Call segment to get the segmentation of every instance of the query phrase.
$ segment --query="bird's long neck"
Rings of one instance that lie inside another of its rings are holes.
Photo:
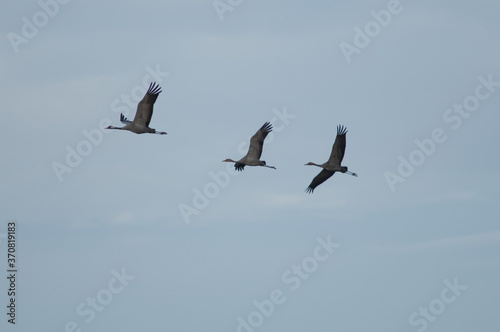
[[[110,126],[105,129],[111,129],[124,130],[124,128],[122,127],[118,127]]]
[[[324,168],[324,165],[319,165],[315,163],[311,162],[310,162],[307,164],[305,165],[313,165],[319,167]]]

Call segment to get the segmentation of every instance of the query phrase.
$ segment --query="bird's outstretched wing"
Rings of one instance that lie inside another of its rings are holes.
[[[150,84],[147,92],[141,101],[139,102],[134,120],[133,119],[134,124],[140,126],[144,126],[148,127],[152,117],[153,111],[153,106],[158,97],[159,93],[162,93],[160,86],[154,82]]]
[[[122,122],[122,123],[127,125],[128,124],[132,123],[133,122],[129,120],[122,114],[120,114],[120,122]]]
[[[325,169],[323,169],[312,181],[310,185],[307,187],[306,192],[309,193],[313,193],[314,189],[321,184],[331,177],[335,172],[336,171],[329,171]]]
[[[268,121],[250,138],[250,144],[248,152],[246,158],[250,160],[259,160],[261,156],[263,148],[263,144],[266,137],[268,133],[272,131],[272,126]]]
[[[328,161],[329,164],[338,165],[340,165],[343,159],[345,151],[346,145],[346,137],[347,129],[341,125],[337,125],[337,134],[336,139],[333,145],[331,154]]]

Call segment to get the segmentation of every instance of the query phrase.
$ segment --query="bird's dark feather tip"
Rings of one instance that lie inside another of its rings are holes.
[[[345,135],[347,132],[347,128],[341,125],[338,125],[337,128],[337,135]]]
[[[162,92],[160,86],[156,82],[152,82],[149,87],[147,93],[148,94],[156,95]]]
[[[266,131],[267,132],[271,132],[273,128],[271,124],[269,123],[271,122],[267,122],[260,128]]]

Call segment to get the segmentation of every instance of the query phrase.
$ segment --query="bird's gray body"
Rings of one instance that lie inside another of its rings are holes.
[[[347,166],[335,165],[330,164],[327,162],[319,166],[326,170],[334,172],[340,172],[344,173],[348,171],[348,167]]]

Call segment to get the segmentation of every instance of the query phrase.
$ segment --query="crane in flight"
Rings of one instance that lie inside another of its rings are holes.
[[[312,165],[323,168],[321,172],[312,180],[311,184],[307,187],[306,192],[309,193],[313,193],[314,189],[321,184],[331,177],[336,171],[349,174],[357,177],[357,174],[352,172],[348,171],[348,167],[340,165],[344,156],[346,145],[346,137],[347,129],[341,125],[337,125],[337,135],[335,141],[333,145],[331,154],[327,162],[320,165],[310,162],[304,165]]]
[[[163,135],[167,134],[166,132],[158,131],[149,127],[150,122],[153,114],[153,106],[159,95],[162,92],[160,86],[156,83],[151,83],[145,95],[142,100],[138,104],[137,109],[135,117],[133,121],[128,120],[123,114],[120,114],[120,121],[126,126],[122,127],[109,126],[105,129],[112,129],[127,130],[137,134],[149,133]]]
[[[268,133],[272,131],[272,126],[268,121],[250,138],[250,144],[249,149],[247,153],[244,157],[237,161],[233,160],[229,158],[222,161],[225,162],[231,162],[235,163],[235,169],[238,171],[243,171],[245,166],[261,166],[276,169],[274,166],[268,166],[265,161],[261,161],[260,158],[262,153],[264,141]]]

